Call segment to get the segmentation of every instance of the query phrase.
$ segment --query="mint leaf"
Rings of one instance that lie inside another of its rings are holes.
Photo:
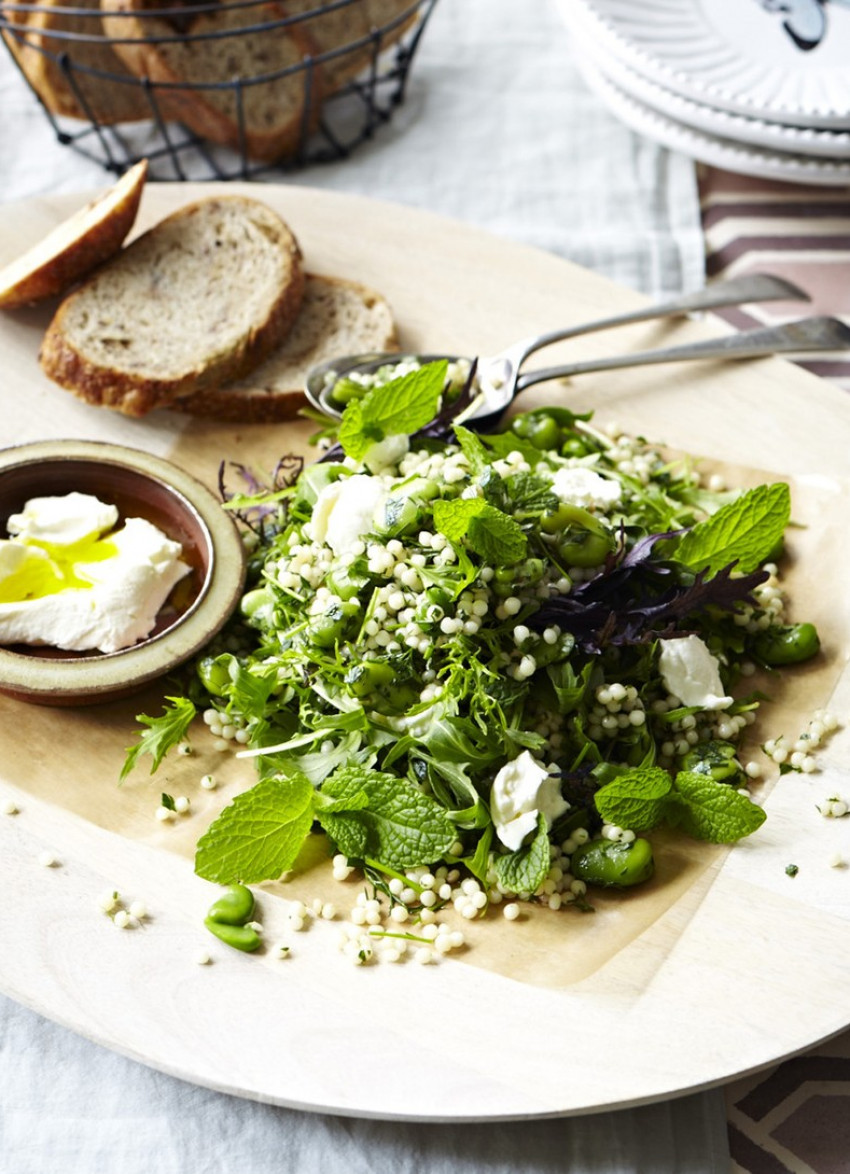
[[[626,769],[597,791],[594,797],[596,808],[606,822],[636,831],[649,830],[663,821],[667,813],[668,797],[672,787],[672,781],[667,771],[657,767]]]
[[[527,549],[527,540],[518,523],[498,509],[478,497],[435,501],[433,505],[434,526],[456,547],[465,539],[472,550],[488,562],[498,566],[512,565],[524,557]]]
[[[165,708],[162,716],[155,718],[142,714],[136,716],[136,720],[149,728],[141,733],[139,743],[127,749],[127,755],[118,780],[123,781],[133,769],[141,755],[147,753],[152,755],[151,775],[156,772],[168,750],[182,741],[190,724],[196,713],[195,705],[188,699],[181,697],[166,697],[169,706]]]
[[[746,492],[688,531],[676,544],[674,558],[693,571],[706,570],[713,574],[735,561],[737,571],[753,571],[769,556],[781,539],[790,517],[790,491],[786,483],[759,486]]]
[[[393,775],[355,766],[339,768],[322,786],[321,795],[339,801],[334,810],[319,809],[316,815],[325,830],[343,855],[356,859],[372,858],[383,866],[399,870],[430,863],[443,857],[456,840],[456,831],[445,810],[413,785]],[[360,806],[362,794],[366,796],[368,807]]]
[[[222,884],[253,883],[277,878],[293,865],[312,825],[315,791],[306,778],[296,776],[289,778],[271,777],[263,780],[250,790],[237,796],[231,805],[225,808],[200,839],[196,847],[195,870],[200,877]]]
[[[530,473],[511,474],[504,480],[515,511],[524,515],[535,515],[554,512],[559,504],[559,499],[552,489],[551,482]]]
[[[447,360],[441,360],[424,366],[380,386],[374,387],[361,398],[349,402],[343,414],[338,435],[338,441],[348,456],[359,461],[373,444],[387,437],[402,434],[409,435],[430,422],[437,412],[441,395],[446,382]]]
[[[490,864],[490,851],[493,835],[493,828],[491,824],[485,828],[476,846],[474,854],[470,857],[465,858],[463,862],[473,876],[480,880],[486,887]]]
[[[478,477],[490,464],[492,459],[480,437],[473,432],[461,425],[454,425],[454,432],[461,449],[466,458],[473,476]]]
[[[538,829],[532,841],[515,852],[494,857],[494,865],[499,883],[503,889],[513,893],[534,893],[547,877],[551,862],[548,828],[545,817],[541,814],[538,818]]]
[[[373,443],[380,441],[386,434],[377,426],[364,417],[362,403],[359,399],[350,401],[343,414],[338,432],[337,439],[347,455],[357,460],[363,457]]]
[[[667,821],[695,838],[715,843],[730,843],[753,833],[766,819],[765,811],[728,784],[718,783],[709,776],[689,771],[681,771],[676,776],[667,814]]]

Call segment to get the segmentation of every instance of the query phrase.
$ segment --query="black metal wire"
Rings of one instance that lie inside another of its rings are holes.
[[[109,14],[111,18],[133,17],[144,23],[259,8],[257,20],[241,27],[201,32],[159,30],[141,38],[113,38],[104,33],[99,7],[0,0],[0,35],[18,69],[39,102],[60,144],[120,175],[143,157],[148,159],[150,178],[168,180],[244,179],[342,159],[375,134],[404,100],[409,73],[423,32],[437,0],[400,0],[399,11],[386,23],[335,47],[304,56],[293,64],[249,77],[231,77],[197,83],[159,80],[101,68],[79,59],[86,46],[197,44],[260,34],[270,36],[360,4],[363,0],[329,0],[293,17],[269,0],[204,0]],[[270,86],[283,79],[300,79],[305,94],[295,144],[279,159],[253,157],[246,125],[245,100],[255,86]],[[234,108],[235,144],[226,146],[205,139],[168,109],[169,96],[230,94]],[[57,112],[39,88],[24,60],[36,61],[41,56],[60,74],[81,116]],[[117,88],[113,93],[136,98],[138,109],[150,115],[118,124],[94,107],[90,87],[101,82]],[[364,59],[356,75],[323,97],[317,113],[314,109],[319,70],[359,54]],[[36,13],[76,19],[86,31],[32,25]]]

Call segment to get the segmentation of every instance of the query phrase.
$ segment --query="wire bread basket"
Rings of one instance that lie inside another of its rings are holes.
[[[182,0],[78,0],[73,4],[43,0],[0,0],[0,33],[10,55],[40,103],[59,141],[118,175],[146,156],[152,178],[164,180],[243,179],[344,158],[388,121],[402,101],[414,55],[436,0]]]

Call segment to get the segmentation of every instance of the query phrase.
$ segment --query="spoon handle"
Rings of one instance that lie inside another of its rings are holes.
[[[775,354],[850,350],[850,328],[838,319],[825,317],[813,317],[774,327],[759,329],[664,349],[623,354],[522,373],[517,382],[517,392],[547,380],[612,369],[703,359],[741,359]]]
[[[555,342],[606,329],[698,311],[748,303],[778,300],[809,301],[809,295],[787,280],[770,274],[755,274],[712,283],[698,290],[683,294],[665,302],[648,304],[638,309],[611,317],[555,330],[523,341],[518,347],[525,357]]]

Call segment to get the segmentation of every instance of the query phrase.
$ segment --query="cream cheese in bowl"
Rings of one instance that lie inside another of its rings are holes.
[[[0,451],[0,533],[9,535],[0,541],[0,692],[22,699],[52,705],[88,704],[129,694],[191,658],[220,630],[239,601],[244,583],[244,548],[239,533],[214,493],[172,463],[135,450],[97,442],[57,441],[25,445]]]
[[[176,584],[192,571],[181,559],[182,547],[145,518],[129,517],[119,526],[119,510],[90,494],[74,492],[64,495],[29,499],[20,513],[11,515],[6,525],[12,538],[0,541],[0,644],[51,645],[62,650],[116,652],[146,638],[155,626],[158,613]]]

